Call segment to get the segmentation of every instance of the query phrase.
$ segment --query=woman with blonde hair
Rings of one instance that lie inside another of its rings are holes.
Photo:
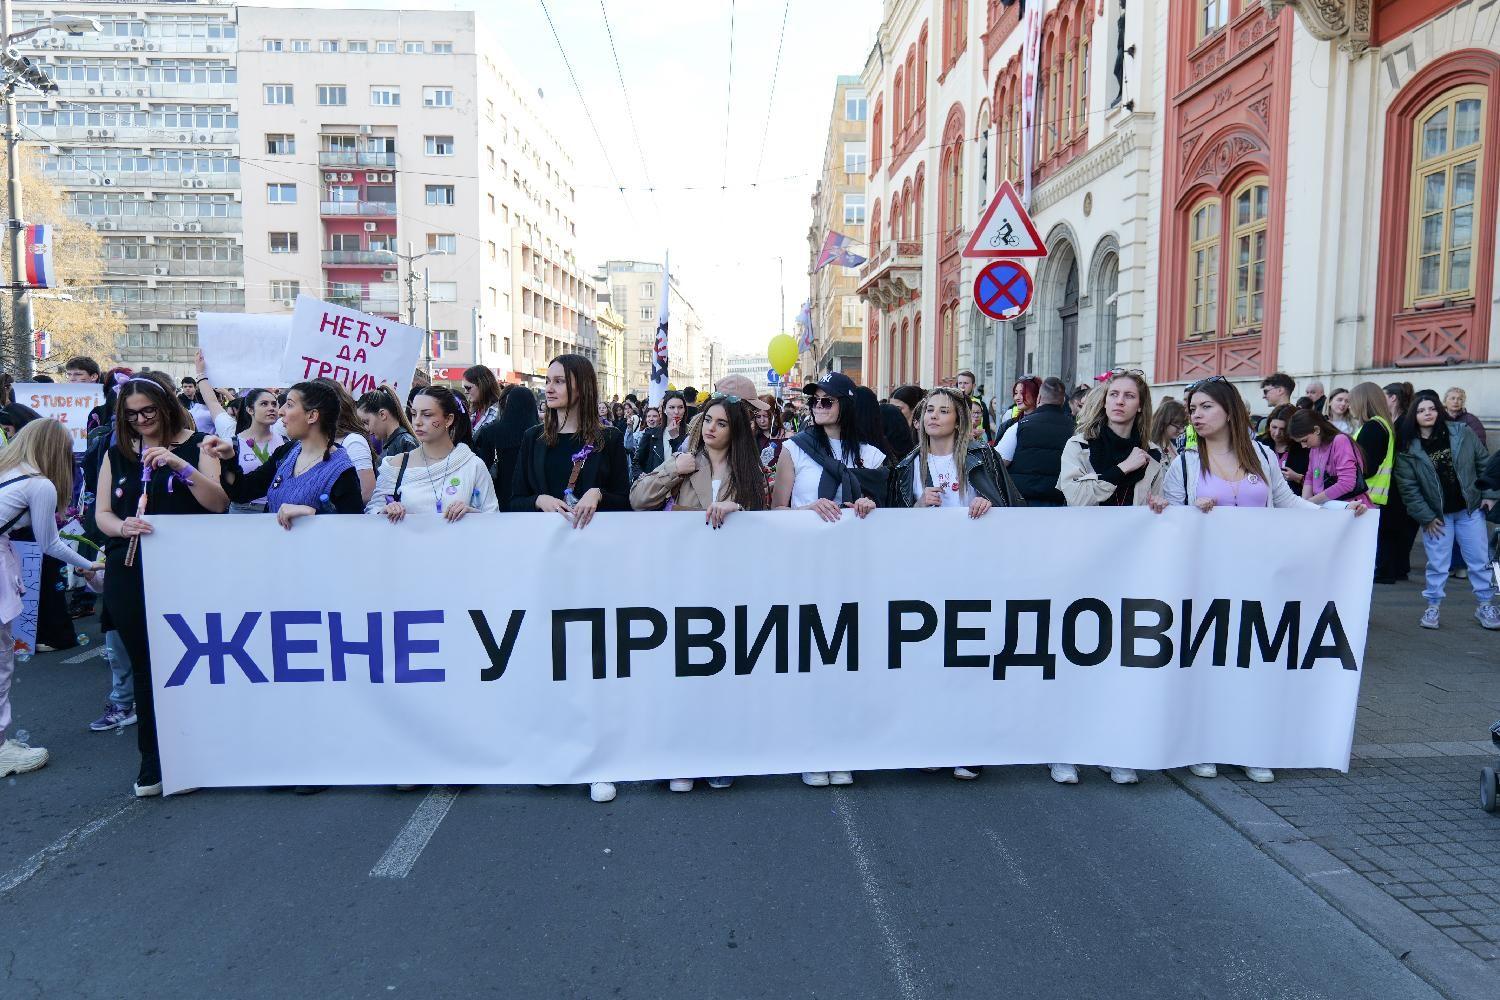
[[[1150,437],[1153,417],[1150,389],[1141,371],[1115,369],[1086,396],[1078,417],[1077,432],[1064,446],[1058,486],[1070,506],[1123,506],[1144,505],[1150,495],[1157,492],[1163,468],[1160,451],[1153,447]]]
[[[1357,428],[1353,438],[1362,460],[1361,464],[1370,501],[1381,513],[1377,539],[1374,580],[1378,584],[1393,584],[1408,577],[1410,569],[1410,554],[1419,527],[1408,514],[1400,492],[1394,488],[1393,480],[1397,450],[1397,435],[1389,414],[1388,396],[1378,384],[1367,381],[1356,385],[1350,390],[1348,411]]]
[[[9,693],[15,662],[11,624],[22,611],[19,559],[11,545],[10,534],[15,528],[30,527],[43,553],[73,565],[91,583],[99,567],[64,544],[58,536],[55,518],[58,506],[72,497],[74,478],[72,438],[68,430],[55,420],[35,420],[25,425],[0,453],[0,548],[0,777],[37,770],[48,762],[48,750],[5,736],[11,721]]]

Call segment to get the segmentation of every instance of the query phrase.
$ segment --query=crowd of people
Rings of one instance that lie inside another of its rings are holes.
[[[1279,372],[1261,382],[1266,414],[1252,417],[1238,389],[1224,376],[1207,377],[1156,403],[1143,372],[1116,368],[1073,390],[1058,379],[1025,375],[1012,384],[1009,406],[985,400],[972,372],[960,372],[951,387],[898,386],[884,400],[839,371],[828,371],[786,400],[757,394],[748,378],[729,375],[708,391],[669,391],[657,406],[637,398],[603,401],[591,362],[571,353],[552,360],[540,396],[526,386],[500,385],[488,367],[468,368],[460,391],[430,383],[420,370],[404,399],[387,386],[355,398],[328,378],[238,392],[213,385],[200,355],[196,376],[175,385],[160,373],[112,369],[78,357],[64,367],[70,382],[103,381],[105,402],[90,415],[87,449],[77,457],[64,427],[8,401],[0,409],[0,536],[0,777],[43,767],[48,753],[8,733],[19,566],[8,540],[30,532],[60,584],[67,564],[83,587],[74,615],[92,614],[91,591],[102,591],[101,625],[112,673],[106,709],[88,728],[101,732],[136,725],[141,760],[133,791],[142,798],[162,793],[139,541],[176,513],[270,515],[287,531],[308,516],[339,514],[442,518],[449,522],[497,511],[543,513],[585,530],[599,511],[691,511],[716,530],[738,511],[809,510],[826,521],[866,517],[878,507],[961,508],[977,519],[1005,506],[1192,506],[1206,514],[1221,506],[1326,509],[1345,517],[1380,511],[1374,583],[1404,581],[1418,532],[1426,552],[1423,628],[1437,628],[1450,572],[1469,581],[1481,627],[1500,631],[1487,523],[1500,520],[1500,455],[1489,457],[1483,424],[1466,411],[1464,394],[1365,382],[1329,393],[1315,381],[1297,398],[1293,378]],[[849,785],[850,771],[803,773],[808,785]],[[1078,767],[1062,761],[1048,766],[1058,783],[1077,783]],[[589,789],[596,802],[614,798],[614,784],[598,781]],[[1105,767],[1116,784],[1139,780],[1131,768]],[[695,777],[670,778],[672,791],[689,791]],[[1269,768],[1246,767],[1252,780],[1273,780]],[[957,778],[977,778],[978,766],[954,766]],[[58,532],[78,519],[71,547]],[[1212,778],[1217,766],[1202,762],[1191,771]],[[712,776],[709,786],[728,787],[732,776]]]

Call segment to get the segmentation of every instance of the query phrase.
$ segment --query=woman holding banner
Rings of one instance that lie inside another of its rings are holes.
[[[347,387],[339,381],[325,377],[314,380],[323,384],[336,395],[339,405],[337,419],[329,426],[335,428],[336,440],[347,452],[358,477],[364,502],[368,504],[374,491],[375,477],[373,451],[358,414],[356,402]]]
[[[138,797],[161,795],[161,774],[154,713],[154,702],[139,537],[153,532],[153,518],[163,515],[225,512],[229,502],[219,480],[219,461],[211,451],[202,448],[204,437],[191,426],[188,415],[172,392],[156,379],[139,375],[122,384],[116,397],[115,442],[101,465],[96,485],[97,526],[106,537],[105,603],[135,671],[135,695],[141,765],[134,788]]]
[[[412,398],[412,424],[419,448],[383,460],[373,496],[366,506],[366,512],[383,514],[392,523],[400,522],[409,512],[421,514],[431,511],[452,523],[472,512],[495,513],[498,509],[489,470],[470,448],[472,426],[462,399],[445,386],[435,385],[421,389]]]
[[[11,720],[9,693],[15,663],[12,624],[21,613],[20,562],[9,540],[14,529],[29,527],[44,554],[72,565],[92,583],[99,567],[62,542],[58,537],[55,516],[60,502],[66,504],[73,492],[74,470],[71,434],[56,420],[37,420],[25,425],[0,453],[0,550],[0,777],[37,770],[48,762],[48,750],[6,736]]]
[[[866,517],[887,494],[889,487],[885,453],[861,437],[854,401],[854,382],[841,372],[827,371],[818,382],[803,387],[803,393],[810,398],[813,425],[788,439],[777,461],[772,506],[777,509],[814,510],[824,521],[835,522],[842,516],[841,507],[852,507],[857,517]]]
[[[227,413],[219,401],[217,392],[207,376],[203,353],[200,349],[197,353],[196,366],[199,395],[211,413],[217,439],[234,442],[231,448],[240,470],[247,473],[263,466],[287,440],[276,428],[280,415],[276,394],[269,389],[259,388],[248,390],[242,400],[237,417]],[[265,496],[261,494],[245,500],[231,499],[231,513],[262,513],[266,511]],[[221,463],[228,455],[220,454]]]
[[[288,531],[300,517],[327,513],[358,514],[365,510],[358,476],[348,452],[331,440],[338,424],[341,400],[322,379],[298,383],[289,390],[279,414],[291,440],[280,447],[266,462],[245,470],[233,445],[218,438],[208,438],[202,448],[213,453],[222,463],[221,481],[232,502],[239,503],[243,497],[265,497],[266,508]]]

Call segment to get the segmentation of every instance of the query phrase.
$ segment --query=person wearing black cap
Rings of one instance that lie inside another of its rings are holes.
[[[875,497],[884,497],[886,489],[886,454],[862,438],[854,404],[854,383],[847,375],[831,370],[801,389],[811,402],[812,425],[790,438],[777,461],[773,507],[814,510],[827,522],[839,520],[842,506],[852,507],[858,517],[864,517],[877,506]]]
[[[1074,418],[1065,408],[1066,389],[1061,380],[1051,376],[1042,382],[1036,409],[1011,425],[1002,436],[997,450],[1007,465],[1013,480],[1030,506],[1065,507],[1067,502],[1058,487],[1063,449],[1076,430]]]

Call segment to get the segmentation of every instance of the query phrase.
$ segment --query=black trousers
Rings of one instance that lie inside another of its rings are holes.
[[[1380,512],[1374,575],[1377,580],[1398,580],[1407,577],[1411,570],[1411,553],[1420,527],[1409,515],[1398,494],[1393,492],[1388,503]]]
[[[134,677],[138,744],[141,760],[138,783],[153,784],[161,780],[161,769],[154,709],[154,699],[141,566],[142,554],[137,552],[135,567],[125,567],[123,550],[108,553],[104,595],[105,606],[114,628],[118,631],[132,666]]]

